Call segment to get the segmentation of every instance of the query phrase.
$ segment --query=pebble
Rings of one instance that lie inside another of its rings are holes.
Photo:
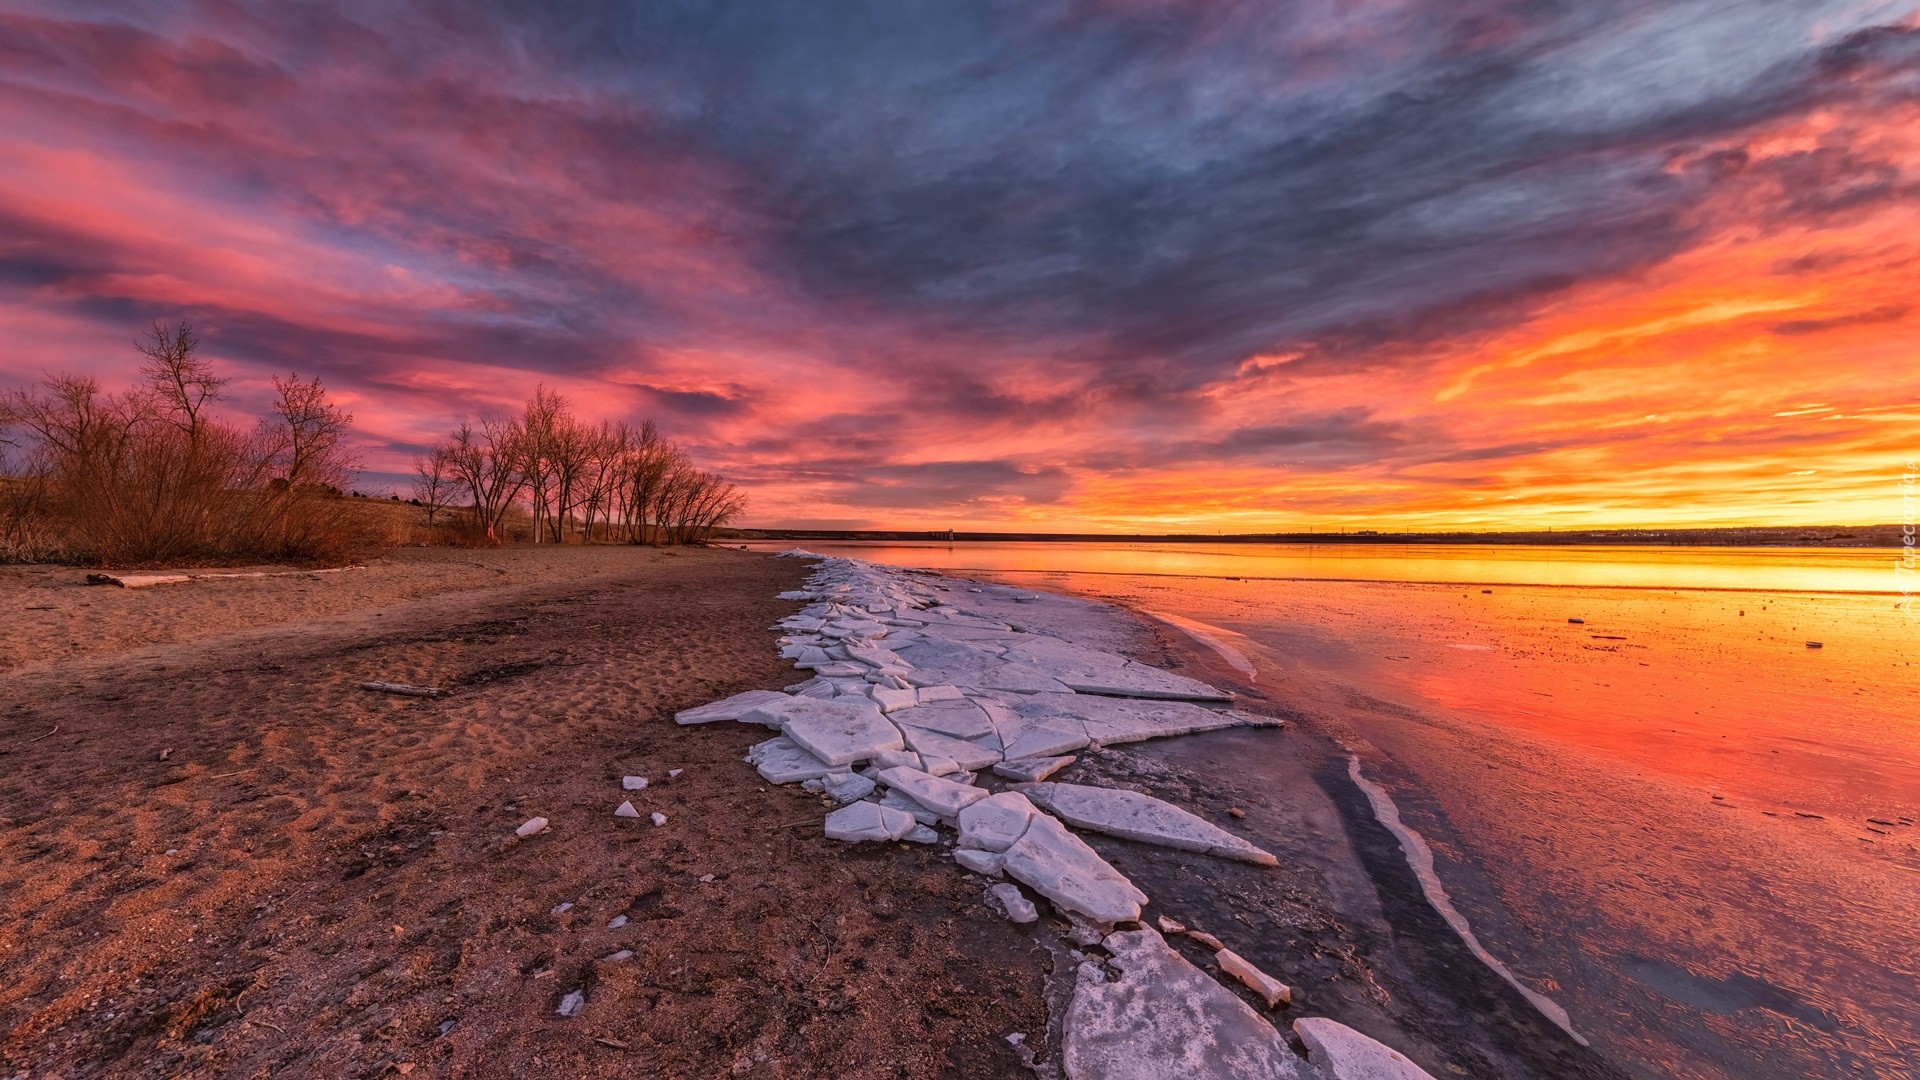
[[[630,950],[623,949],[602,958],[602,962],[607,963],[617,963],[630,959],[635,954]]]
[[[564,902],[552,908],[549,913],[552,916],[557,916],[565,913],[571,910],[575,906],[573,902]]]
[[[607,929],[618,929],[626,926],[629,920],[625,914],[621,914],[616,916],[608,922]]]
[[[667,774],[670,779],[675,779],[683,773],[685,769],[678,768],[670,769]]]
[[[525,822],[516,829],[516,836],[523,838],[529,837],[545,830],[549,827],[549,820],[544,817],[534,817]]]
[[[577,990],[568,993],[562,1000],[557,1010],[558,1015],[569,1018],[576,1016],[580,1013],[584,1005],[584,993]]]
[[[632,791],[643,790],[648,786],[648,779],[643,776],[624,776],[622,782],[623,789]]]
[[[700,876],[698,880],[702,883],[712,883],[715,879],[715,875],[708,873]]]
[[[623,801],[615,811],[615,816],[623,818],[638,818],[640,814],[630,801]]]
[[[1163,933],[1176,934],[1185,932],[1186,928],[1183,924],[1165,915],[1157,916],[1156,922],[1159,928]]]
[[[650,816],[653,825],[657,827],[664,826],[668,820],[665,814],[658,812],[653,812]]]

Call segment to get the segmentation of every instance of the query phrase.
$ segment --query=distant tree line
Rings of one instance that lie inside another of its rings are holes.
[[[653,421],[589,423],[576,418],[562,395],[541,386],[517,416],[462,422],[449,438],[415,460],[414,494],[432,521],[444,512],[460,519],[459,524],[489,540],[499,540],[509,515],[517,511],[527,514],[534,543],[598,539],[657,544],[680,544],[701,541],[745,511],[746,498],[733,483],[695,466],[683,450],[661,437]]]
[[[329,401],[320,380],[274,377],[275,401],[251,429],[231,425],[210,414],[227,383],[198,352],[199,341],[189,324],[154,325],[147,339],[136,343],[141,355],[140,383],[117,393],[106,392],[93,377],[55,374],[38,386],[0,394],[0,561],[61,560],[110,565],[140,565],[245,559],[336,559],[349,556],[368,539],[353,517],[321,505],[336,500],[352,466],[345,440],[353,417]]]

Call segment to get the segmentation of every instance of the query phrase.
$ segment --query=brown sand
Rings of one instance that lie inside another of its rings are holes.
[[[800,581],[808,564],[725,551],[609,548],[404,551],[347,575],[204,581],[139,591],[80,587],[81,571],[29,567],[0,573],[0,1076],[722,1075],[900,1077],[1024,1075],[1002,1036],[1045,1031],[1043,930],[1016,929],[980,905],[977,889],[926,849],[850,848],[820,836],[820,803],[791,789],[763,789],[738,758],[765,731],[732,723],[680,729],[670,712],[732,692],[792,682],[764,626],[798,606],[769,599]],[[635,806],[669,815],[666,827],[612,817],[627,772],[654,779]],[[443,700],[397,699],[356,688],[371,678],[451,687]],[[535,814],[553,819],[550,833],[509,843],[514,827]],[[584,1012],[565,1020],[554,1009],[574,989],[586,993]]]

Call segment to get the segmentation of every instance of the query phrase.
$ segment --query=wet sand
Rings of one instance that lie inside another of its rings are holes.
[[[799,582],[806,564],[727,551],[579,548],[400,551],[357,577],[237,579],[135,591],[80,587],[75,569],[13,569],[0,579],[5,670],[0,707],[0,1074],[43,1076],[688,1076],[984,1077],[1026,1075],[1002,1036],[1045,1030],[1046,947],[983,906],[978,890],[928,849],[868,851],[825,840],[815,796],[762,786],[738,758],[765,733],[744,725],[674,726],[670,713],[732,692],[793,682],[765,627],[798,606],[772,597]],[[624,773],[653,778],[635,806],[669,815],[666,827],[612,817]],[[359,691],[368,678],[448,687],[450,696],[428,701]],[[515,826],[536,814],[553,820],[550,833],[510,843]],[[46,604],[59,636],[16,613]],[[574,1020],[554,1010],[575,989],[587,1002]]]

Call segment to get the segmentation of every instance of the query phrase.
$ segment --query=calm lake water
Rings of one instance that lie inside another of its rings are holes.
[[[1594,1045],[1638,1076],[1727,1079],[1920,1076],[1920,746],[1920,622],[1900,608],[1891,550],[1293,545],[810,543],[808,549],[1100,597],[1193,626],[1251,661],[1256,690],[1352,745],[1435,848],[1440,876],[1483,942],[1529,985],[1559,1002]]]

